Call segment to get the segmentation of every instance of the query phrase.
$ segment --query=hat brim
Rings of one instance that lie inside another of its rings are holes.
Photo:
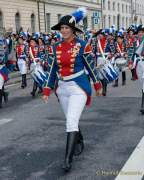
[[[22,36],[20,36],[16,39],[20,39],[24,40],[26,39]]]
[[[135,32],[135,30],[130,28],[127,30],[127,32],[128,34],[131,30],[134,34]]]
[[[80,29],[76,27],[69,24],[63,24],[59,23],[51,27],[51,30],[56,30],[60,31],[61,27],[61,25],[66,25],[70,27],[75,31],[82,33],[84,32]]]
[[[122,35],[116,35],[116,38],[120,38],[124,39],[124,36]]]
[[[101,29],[97,31],[94,35],[95,36],[97,36],[101,34],[105,35],[103,31],[102,33],[103,29]]]
[[[142,31],[144,32],[144,28],[143,27],[139,29],[138,28],[137,32]]]

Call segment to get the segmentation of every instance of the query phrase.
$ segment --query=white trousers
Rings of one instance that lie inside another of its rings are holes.
[[[83,110],[86,104],[87,98],[87,96],[85,92],[73,81],[65,82],[63,81],[59,81],[58,85],[57,94],[61,105],[65,115],[66,119],[66,132],[67,132],[79,131],[79,127],[78,129],[79,124],[79,120]]]
[[[22,75],[27,73],[27,68],[26,61],[23,59],[18,59],[18,65],[20,72]]]
[[[0,90],[1,90],[4,84],[4,79],[2,75],[0,73]]]

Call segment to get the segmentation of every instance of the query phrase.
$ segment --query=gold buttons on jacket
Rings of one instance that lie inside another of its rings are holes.
[[[58,55],[62,54],[62,51],[56,51],[57,56]]]
[[[75,59],[73,58],[69,60],[71,61],[69,62],[75,62]]]
[[[57,60],[57,63],[60,64],[62,62],[59,60]]]
[[[70,67],[74,67],[74,64],[70,64]]]
[[[59,55],[57,55],[57,58],[61,58],[61,56]]]

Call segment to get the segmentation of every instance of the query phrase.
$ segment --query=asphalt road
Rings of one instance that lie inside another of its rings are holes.
[[[10,93],[9,102],[0,112],[0,180],[114,180],[118,173],[125,163],[141,139],[144,135],[144,117],[140,114],[139,110],[141,102],[141,92],[138,81],[136,82],[130,81],[130,74],[128,77],[126,86],[121,86],[121,81],[118,88],[113,88],[109,85],[107,97],[95,97],[93,94],[93,100],[91,106],[85,109],[81,118],[80,124],[85,140],[85,149],[82,155],[76,158],[75,156],[72,171],[66,175],[61,168],[64,156],[66,136],[65,131],[65,118],[60,106],[55,96],[53,94],[49,99],[48,104],[44,104],[39,96],[34,99],[30,96],[31,85],[31,81],[28,82],[28,88],[24,90],[21,89],[18,84],[7,87]]]

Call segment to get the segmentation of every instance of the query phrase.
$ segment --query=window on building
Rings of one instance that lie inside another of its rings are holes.
[[[111,18],[109,14],[109,28],[111,25]]]
[[[31,16],[31,28],[32,32],[35,32],[35,15],[33,13]]]
[[[115,2],[113,2],[113,9],[115,12]]]
[[[105,11],[105,0],[103,0],[103,8]]]
[[[120,9],[120,4],[118,2],[118,6],[117,4],[118,8],[117,9],[119,13]]]
[[[129,13],[133,12],[132,11],[132,9],[130,5],[129,7]]]
[[[124,21],[124,16],[122,19],[122,26],[124,27],[125,26]]]
[[[110,7],[110,1],[108,1],[108,10],[112,9]]]
[[[126,4],[126,13],[128,13],[128,8]]]
[[[129,24],[132,24],[133,22],[132,18],[129,18]]]
[[[115,26],[116,22],[116,18],[117,17],[113,16],[113,23]]]
[[[88,26],[87,18],[86,16],[83,20],[84,31],[85,30],[86,30]]]
[[[46,16],[46,26],[47,24],[46,28],[47,26],[47,32],[50,32],[50,13],[47,13]]]
[[[119,13],[117,16],[117,26],[118,30],[120,28],[120,24],[121,18]]]
[[[19,32],[21,27],[20,20],[20,15],[21,14],[17,13],[15,15],[15,20],[16,32]]]
[[[59,14],[57,15],[58,19],[58,23],[59,22],[61,18],[61,14]]]
[[[126,17],[126,28],[129,27],[128,17]]]
[[[92,15],[91,20],[91,26],[93,30],[94,28],[94,17]]]
[[[106,26],[106,16],[104,14],[103,19],[103,25],[105,29]]]
[[[3,28],[3,15],[1,11],[0,13],[0,30],[4,29]]]
[[[122,12],[124,12],[124,4],[122,4]]]

